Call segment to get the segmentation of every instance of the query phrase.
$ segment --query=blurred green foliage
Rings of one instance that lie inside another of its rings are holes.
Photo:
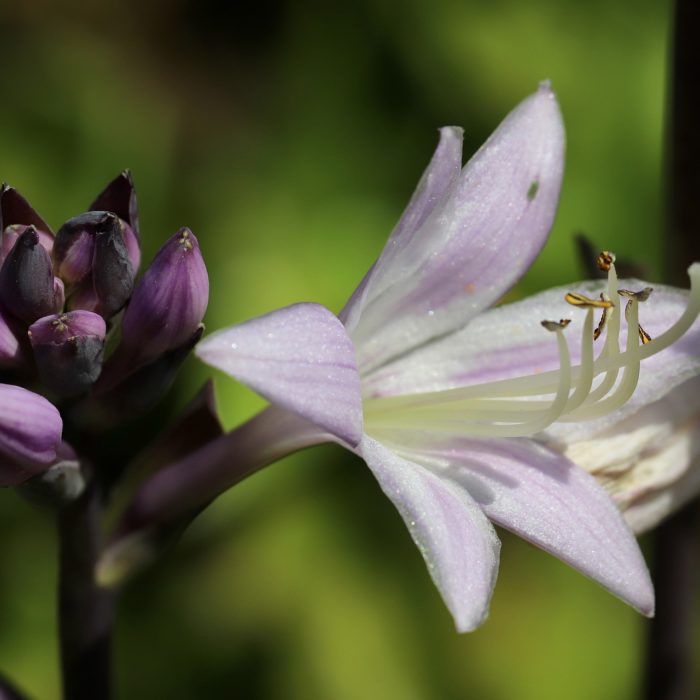
[[[83,209],[110,178],[128,165],[137,180],[146,262],[177,227],[188,224],[200,238],[213,284],[207,327],[218,328],[292,302],[311,299],[338,310],[380,250],[432,151],[438,125],[464,125],[467,155],[474,151],[511,107],[549,77],[559,96],[568,131],[568,161],[560,211],[549,245],[516,293],[569,282],[580,276],[571,235],[579,231],[658,274],[662,247],[661,158],[669,3],[652,0],[546,0],[333,1],[117,0],[93,3],[36,1],[0,4],[4,60],[0,76],[0,176],[19,188],[55,226]],[[505,535],[501,572],[489,622],[473,635],[459,636],[397,514],[359,461],[331,447],[309,451],[273,466],[219,499],[161,564],[134,581],[123,596],[116,638],[117,683],[122,698],[236,698],[281,700],[633,698],[639,686],[643,619],[558,561]],[[58,699],[54,604],[56,567],[52,518],[6,493],[0,494],[0,666],[35,698]],[[251,415],[263,401],[223,377],[217,377],[218,397],[228,427]],[[177,390],[175,405],[183,405],[210,372],[192,360]]]

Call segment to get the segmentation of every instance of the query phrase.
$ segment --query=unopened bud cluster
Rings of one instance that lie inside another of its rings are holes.
[[[62,420],[58,407],[62,400],[106,393],[107,398],[137,372],[141,373],[175,355],[179,362],[201,335],[201,324],[208,301],[208,276],[196,237],[186,228],[167,241],[138,283],[136,279],[141,257],[136,198],[130,174],[126,171],[111,182],[86,211],[65,222],[55,233],[16,189],[4,185],[0,191],[0,485],[16,485],[56,463],[61,449]],[[111,336],[122,337],[107,358],[105,348]]]

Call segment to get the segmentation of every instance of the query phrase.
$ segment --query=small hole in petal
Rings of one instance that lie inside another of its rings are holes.
[[[531,183],[527,192],[527,199],[532,202],[536,196],[539,189],[539,181],[536,180]]]

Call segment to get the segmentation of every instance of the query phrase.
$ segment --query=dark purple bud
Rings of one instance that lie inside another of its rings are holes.
[[[207,272],[197,239],[188,228],[183,228],[165,243],[137,286],[124,316],[122,326],[122,343],[125,351],[134,358],[134,363],[141,365],[183,345],[192,337],[202,320],[207,307],[209,287]]]
[[[102,366],[106,328],[105,320],[99,315],[92,312],[80,310],[41,318],[30,327],[29,336],[40,377],[45,386],[60,396],[65,397],[75,396],[88,390],[99,376]]]
[[[40,232],[43,232],[49,239],[52,238],[52,232],[49,226],[38,214],[22,195],[15,189],[5,184],[0,189],[0,231],[16,225],[32,226]]]
[[[0,304],[13,315],[30,325],[37,319],[55,312],[57,299],[51,262],[49,255],[39,243],[39,237],[34,227],[29,227],[19,238],[0,269]]]
[[[122,233],[122,226],[117,215],[104,211],[91,211],[73,218],[60,228],[56,237],[53,252],[57,273],[67,286],[68,309],[83,309],[96,312],[106,318],[111,317],[125,305],[133,291],[134,272]]]
[[[136,193],[130,171],[125,170],[111,182],[107,186],[98,196],[89,208],[90,212],[96,210],[112,212],[119,217],[122,233],[130,262],[135,274],[140,265],[140,251],[138,213]]]
[[[23,388],[14,385],[0,384],[0,486],[11,486],[20,484],[36,474],[44,471],[55,461],[62,431],[62,420],[59,412],[48,400]]]
[[[6,228],[2,233],[2,237],[0,241],[0,265],[10,252],[18,239],[30,226],[19,224],[14,224]],[[39,244],[51,255],[54,240],[53,235],[41,230],[35,229],[39,239]]]
[[[24,359],[21,345],[19,339],[20,330],[18,327],[17,321],[0,308],[0,368],[12,368],[24,364]]]

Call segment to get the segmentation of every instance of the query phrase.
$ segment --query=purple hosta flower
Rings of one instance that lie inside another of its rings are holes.
[[[170,384],[176,371],[192,349],[199,341],[203,332],[202,320],[207,307],[209,290],[208,275],[197,239],[189,229],[182,228],[164,244],[138,284],[122,319],[121,343],[109,359],[96,388],[96,394],[105,395],[117,411],[119,405],[138,405],[141,410],[152,403]],[[121,385],[119,395],[108,393],[117,386]]]
[[[68,308],[93,311],[108,319],[126,304],[132,293],[136,273],[140,265],[140,250],[136,193],[129,171],[124,171],[106,186],[90,206],[89,211],[66,222],[57,233],[53,255],[57,273],[67,286]]]
[[[136,193],[130,171],[125,170],[106,186],[91,205],[88,211],[108,211],[116,214],[132,269],[136,273],[140,266],[141,255],[139,237],[138,209]]]
[[[56,459],[62,431],[62,421],[58,410],[46,399],[23,388],[14,385],[0,384],[0,486],[14,486],[22,483],[36,474],[46,471]]]
[[[46,387],[63,397],[74,396],[89,390],[99,376],[102,366],[106,328],[105,320],[98,314],[83,310],[45,316],[31,325],[28,332],[40,378]]]
[[[636,541],[611,500],[591,476],[549,446],[560,420],[575,428],[581,420],[599,426],[619,419],[639,380],[640,360],[648,358],[638,386],[643,400],[653,400],[699,370],[696,356],[682,342],[666,350],[691,324],[698,312],[697,265],[691,269],[694,289],[688,310],[683,292],[657,288],[644,313],[645,326],[659,337],[640,347],[637,328],[640,303],[649,293],[627,294],[628,335],[621,324],[619,287],[612,263],[607,290],[582,285],[574,296],[555,290],[517,304],[488,310],[526,270],[546,239],[556,210],[563,167],[564,130],[555,98],[546,85],[513,111],[464,169],[461,165],[461,131],[443,128],[436,153],[382,254],[350,299],[339,319],[317,304],[298,304],[212,335],[198,347],[201,359],[242,381],[276,404],[237,430],[153,477],[142,489],[124,521],[124,531],[165,522],[211,498],[247,474],[300,447],[332,439],[362,456],[404,519],[461,631],[474,629],[486,616],[498,566],[499,543],[491,522],[502,525],[572,565],[647,615],[653,613],[653,589]],[[594,361],[594,309],[606,315],[606,343]],[[569,349],[564,329],[568,322],[582,340]],[[555,338],[540,327],[540,319],[563,319],[545,324]],[[628,283],[633,291],[645,285]]]
[[[40,243],[39,234],[33,226],[29,226],[17,239],[0,268],[0,305],[14,316],[26,324],[30,324],[41,317],[55,312],[63,306],[63,284],[54,278],[51,260],[46,250]]]
[[[53,255],[56,272],[66,285],[67,306],[69,310],[82,309],[95,312],[108,319],[120,310],[127,302],[133,290],[135,271],[129,256],[123,232],[123,223],[116,214],[105,211],[90,211],[72,218],[58,230],[53,250]]]
[[[197,239],[189,229],[183,228],[168,240],[158,253],[136,288],[124,316],[122,324],[122,348],[133,366],[143,365],[168,352],[181,346],[190,340],[201,323],[207,307],[209,290],[208,275]]]

